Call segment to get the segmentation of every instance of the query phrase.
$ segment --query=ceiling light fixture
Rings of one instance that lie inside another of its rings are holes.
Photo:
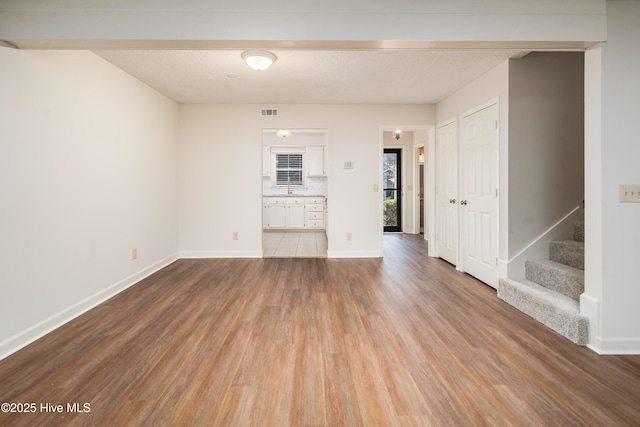
[[[276,61],[277,57],[272,53],[267,51],[253,50],[242,52],[241,56],[248,66],[254,70],[258,71],[262,71],[267,69]]]
[[[284,130],[282,129],[277,131],[276,133],[277,137],[284,138],[291,136],[291,131],[289,130]]]
[[[395,130],[394,132],[396,140],[399,140],[401,137],[403,132],[401,131],[403,130]]]

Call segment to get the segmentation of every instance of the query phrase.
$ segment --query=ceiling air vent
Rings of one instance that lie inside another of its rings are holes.
[[[264,108],[262,109],[261,110],[261,117],[277,117],[278,115],[278,109],[276,108]]]

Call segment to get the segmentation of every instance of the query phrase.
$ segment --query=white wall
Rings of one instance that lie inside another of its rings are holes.
[[[619,203],[619,185],[624,184],[640,184],[640,147],[637,130],[638,99],[640,99],[640,55],[637,44],[640,39],[640,1],[608,1],[607,5],[608,13],[608,40],[601,48],[588,52],[586,57],[587,97],[587,118],[585,155],[586,171],[586,196],[585,229],[586,245],[585,293],[581,301],[581,307],[592,318],[590,345],[601,353],[629,353],[640,354],[640,311],[637,306],[640,299],[640,282],[637,272],[640,261],[640,204]]]
[[[176,105],[91,52],[81,51],[21,51],[0,47],[0,141],[0,294],[0,358],[33,340],[171,261],[177,256],[176,161]],[[138,259],[132,261],[132,250],[138,248]]]
[[[580,52],[535,52],[523,58],[510,60],[509,83],[509,258],[513,257],[578,206],[584,198],[584,54]],[[535,256],[548,257],[548,246]],[[569,233],[557,239],[573,239],[570,226]]]
[[[262,130],[278,128],[292,129],[319,128],[328,129],[328,224],[329,244],[328,257],[353,257],[380,256],[382,244],[382,192],[373,192],[373,184],[381,184],[382,145],[378,128],[384,123],[407,124],[433,124],[435,119],[435,107],[423,105],[275,105],[279,110],[278,118],[261,118],[259,112],[262,105],[181,105],[180,110],[179,186],[180,238],[180,255],[187,257],[214,256],[261,256],[262,210],[261,196],[262,192]],[[343,169],[344,161],[353,161],[354,169]],[[239,241],[232,240],[234,230],[239,233]],[[352,232],[352,241],[346,240],[346,232]]]

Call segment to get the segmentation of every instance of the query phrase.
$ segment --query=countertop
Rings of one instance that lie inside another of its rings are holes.
[[[327,197],[323,195],[303,194],[297,194],[293,193],[295,194],[264,194],[263,197],[320,197],[325,198]]]

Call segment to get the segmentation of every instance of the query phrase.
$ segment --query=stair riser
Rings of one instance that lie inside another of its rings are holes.
[[[549,259],[556,262],[570,266],[577,269],[584,270],[584,245],[578,245],[570,244],[570,242],[551,242],[549,249]]]
[[[580,296],[584,291],[584,274],[583,270],[571,269],[567,267],[555,265],[547,261],[528,261],[525,263],[526,279],[539,284],[547,288],[563,294],[578,302]]]
[[[580,221],[579,221],[574,224],[574,240],[580,242],[584,242],[584,222]]]
[[[542,294],[522,283],[508,279],[500,279],[498,287],[498,297],[578,345],[586,345],[588,341],[588,319],[579,313],[578,304],[567,306],[566,301],[558,301],[546,294]]]

